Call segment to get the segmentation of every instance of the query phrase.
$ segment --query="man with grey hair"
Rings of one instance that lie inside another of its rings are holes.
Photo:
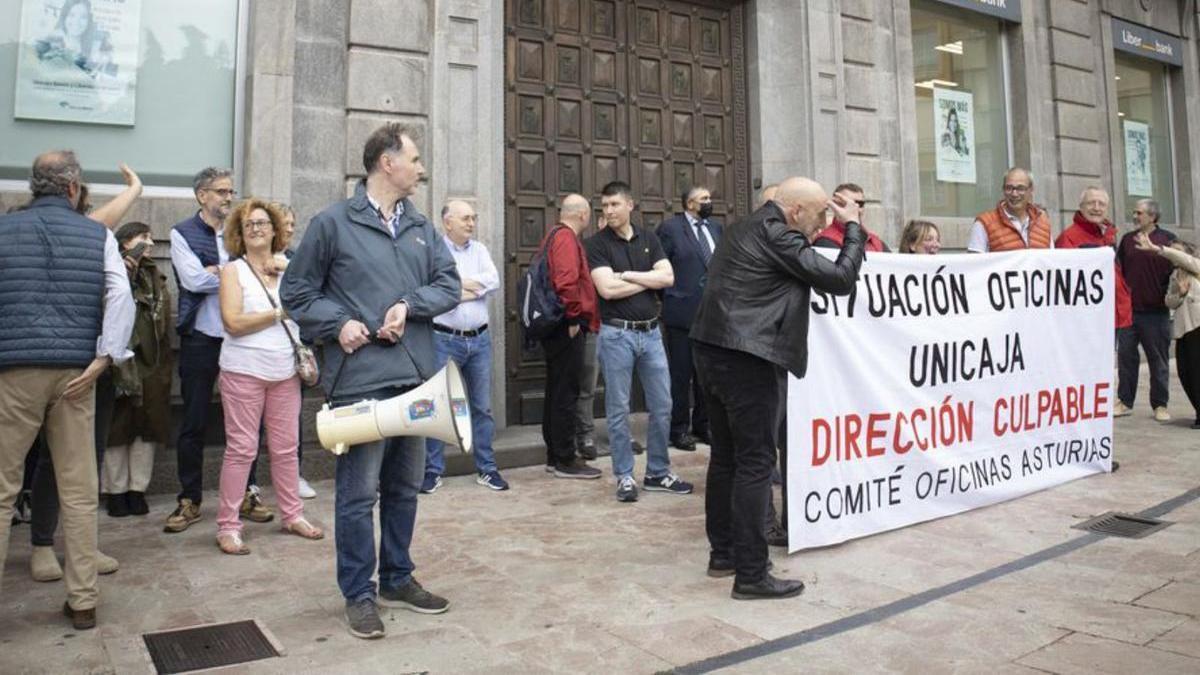
[[[473,207],[464,200],[455,199],[447,202],[442,209],[443,238],[441,242],[454,259],[462,285],[458,306],[435,317],[433,322],[436,369],[443,368],[450,359],[458,366],[466,388],[472,428],[472,454],[477,472],[476,483],[496,491],[508,491],[509,485],[499,473],[493,450],[494,422],[491,406],[492,339],[489,330],[489,297],[500,288],[499,273],[486,246],[476,239],[478,217]],[[445,466],[444,442],[430,437],[426,442],[425,477],[421,487],[422,494],[432,494],[440,487]]]
[[[1089,186],[1082,191],[1079,201],[1079,209],[1075,212],[1072,224],[1063,231],[1055,241],[1055,248],[1092,248],[1105,247],[1115,250],[1116,240],[1116,227],[1108,218],[1110,199],[1107,191],[1098,186]],[[1114,272],[1115,335],[1118,343],[1131,331],[1132,315],[1130,294],[1119,262],[1116,262]],[[1114,471],[1119,467],[1115,459],[1112,464]]]
[[[232,172],[227,169],[208,167],[199,172],[193,180],[194,195],[200,207],[196,214],[174,226],[170,234],[170,255],[179,293],[176,327],[180,340],[178,363],[183,410],[176,450],[178,478],[181,486],[176,508],[167,518],[163,531],[171,533],[182,532],[201,518],[204,439],[212,403],[213,389],[219,374],[219,356],[224,334],[219,302],[220,270],[228,261],[223,240],[223,224],[231,211],[235,194]],[[274,515],[260,502],[255,487],[247,492],[242,511],[243,516],[257,522],[268,522]]]
[[[30,183],[33,200],[27,209],[0,218],[0,486],[0,569],[6,559],[13,501],[22,484],[22,464],[37,433],[44,425],[57,483],[66,551],[65,579],[69,597],[62,610],[79,630],[95,627],[97,599],[97,533],[98,477],[94,434],[96,381],[112,363],[126,360],[136,310],[115,236],[99,223],[75,212],[82,192],[81,169],[72,151],[54,151],[38,156],[33,166]]]
[[[1132,216],[1137,229],[1124,235],[1117,250],[1117,258],[1129,286],[1132,302],[1132,330],[1118,337],[1118,402],[1114,408],[1114,417],[1129,415],[1132,411],[1136,395],[1140,365],[1139,344],[1146,353],[1150,374],[1150,402],[1156,421],[1168,422],[1171,418],[1167,408],[1169,400],[1169,348],[1171,340],[1171,318],[1164,301],[1173,267],[1169,260],[1152,251],[1140,250],[1137,245],[1137,234],[1145,234],[1156,247],[1166,247],[1177,239],[1174,234],[1159,227],[1160,205],[1152,198],[1137,201]]]

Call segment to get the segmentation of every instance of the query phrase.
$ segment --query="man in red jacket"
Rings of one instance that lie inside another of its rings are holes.
[[[813,239],[812,245],[821,248],[831,248],[838,249],[842,248],[845,235],[845,225],[838,218],[834,217],[832,224],[820,231]],[[854,183],[843,183],[835,188],[834,195],[838,196],[848,203],[853,201],[862,212],[866,206],[865,193],[862,187]],[[865,245],[866,252],[891,252],[886,244],[875,234],[862,227],[868,238]]]
[[[1116,249],[1116,226],[1107,219],[1110,200],[1108,193],[1100,187],[1089,186],[1081,194],[1079,208],[1074,214],[1073,223],[1061,233],[1054,243],[1055,248],[1079,248],[1108,247]],[[1123,274],[1120,263],[1118,260],[1115,264],[1115,326],[1118,341],[1123,333],[1132,330],[1132,305],[1130,291]],[[1118,466],[1114,460],[1113,470]]]
[[[586,332],[598,333],[600,323],[596,295],[586,257],[579,236],[589,226],[592,207],[582,195],[572,194],[565,197],[560,206],[558,223],[547,234],[543,241],[553,288],[563,305],[565,318],[562,323],[552,334],[541,341],[546,363],[545,390],[543,408],[542,433],[547,450],[547,469],[557,477],[579,479],[598,479],[602,473],[577,456],[575,446],[576,406],[581,384],[580,375],[584,368]]]

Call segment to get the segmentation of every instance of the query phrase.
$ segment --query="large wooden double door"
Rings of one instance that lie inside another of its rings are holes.
[[[506,0],[505,215],[506,288],[515,289],[548,224],[555,222],[560,198],[576,191],[598,204],[598,191],[609,181],[620,179],[632,185],[638,206],[635,221],[652,228],[680,209],[680,193],[691,185],[704,185],[713,192],[715,217],[724,220],[746,213],[750,196],[746,134],[743,9],[737,2],[657,0]],[[509,293],[506,315],[507,417],[510,424],[540,423],[544,372],[540,352],[524,350],[516,314],[516,293]]]

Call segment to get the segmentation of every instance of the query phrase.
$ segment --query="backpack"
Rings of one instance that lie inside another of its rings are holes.
[[[527,346],[546,338],[558,328],[564,319],[565,311],[562,303],[554,289],[551,279],[547,250],[552,239],[563,226],[559,225],[549,233],[518,283],[519,315]]]

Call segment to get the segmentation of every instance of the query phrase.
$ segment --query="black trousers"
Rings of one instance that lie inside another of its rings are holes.
[[[1194,329],[1183,336],[1176,341],[1177,374],[1184,390],[1195,412],[1195,420],[1200,422],[1200,329]]]
[[[1167,312],[1142,312],[1134,311],[1132,327],[1117,330],[1118,370],[1118,398],[1124,405],[1133,408],[1138,384],[1140,362],[1139,345],[1146,352],[1150,377],[1150,402],[1152,408],[1167,406],[1169,398],[1169,348],[1171,340],[1171,319]]]
[[[179,358],[180,387],[183,406],[179,437],[176,445],[178,478],[181,486],[177,499],[189,499],[196,504],[201,504],[203,487],[203,457],[205,432],[208,425],[214,387],[219,374],[219,358],[222,340],[197,332],[181,336]],[[251,469],[250,484],[254,484],[255,468]]]
[[[36,457],[37,466],[34,475],[31,490],[31,542],[33,546],[52,546],[58,524],[60,507],[52,459],[43,433],[39,433],[30,454]],[[104,453],[111,424],[115,400],[115,388],[110,369],[106,371],[96,380],[94,438],[97,470],[101,471]]]
[[[577,407],[584,361],[586,332],[582,330],[573,338],[569,335],[568,326],[564,323],[549,337],[541,341],[546,365],[546,369],[542,424],[542,435],[547,451],[546,465],[571,464],[575,458],[575,431],[577,424]]]
[[[781,373],[776,366],[751,354],[693,342],[695,364],[708,406],[712,447],[706,482],[706,530],[713,558],[733,559],[738,583],[754,583],[760,581],[766,573],[768,550],[764,524],[771,495],[771,474],[777,458],[776,443]]]
[[[668,326],[666,332],[666,346],[671,384],[672,407],[670,437],[677,438],[690,430],[704,432],[709,430],[708,412],[696,372],[692,352],[691,340],[688,336],[689,329]]]

